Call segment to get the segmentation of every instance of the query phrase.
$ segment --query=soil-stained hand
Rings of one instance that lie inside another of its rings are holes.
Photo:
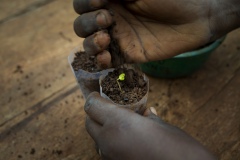
[[[114,25],[112,37],[116,38],[120,46],[121,54],[123,55],[125,62],[129,63],[153,61],[168,58],[189,50],[195,49],[223,35],[215,35],[215,28],[212,27],[214,22],[212,13],[214,10],[212,6],[213,0],[131,0],[74,0],[74,8],[77,13],[82,14],[74,21],[74,30],[78,36],[86,38],[84,42],[84,47],[87,53],[91,54],[95,54],[101,57],[101,63],[110,63],[111,56],[109,56],[109,52],[106,51],[110,42],[110,36],[105,30],[114,23]],[[105,64],[102,66],[110,66],[110,64]]]
[[[130,110],[116,106],[108,100],[102,98],[98,93],[95,92],[90,94],[84,107],[87,114],[86,123],[86,129],[97,145],[100,150],[103,159],[114,160],[186,160],[212,160],[216,158],[208,152],[204,147],[191,137],[181,130],[164,122],[149,110],[146,111],[144,116],[137,114]]]

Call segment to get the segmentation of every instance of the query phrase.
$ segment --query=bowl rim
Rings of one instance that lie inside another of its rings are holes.
[[[223,42],[226,37],[225,35],[224,37],[223,37],[219,39],[218,39],[209,45],[205,47],[200,49],[187,52],[183,53],[173,57],[174,58],[178,58],[191,57],[199,55],[205,53],[210,52],[210,51],[215,49],[216,48]]]

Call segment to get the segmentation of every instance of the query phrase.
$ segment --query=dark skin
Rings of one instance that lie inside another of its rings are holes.
[[[130,110],[118,107],[110,101],[103,98],[96,92],[90,94],[84,107],[87,114],[86,125],[86,129],[101,150],[102,159],[117,160],[182,160],[212,160],[217,159],[199,143],[194,139],[178,128],[167,124],[154,114],[149,109],[145,111],[144,116],[137,114]]]
[[[99,66],[111,67],[111,56],[107,49],[111,40],[109,34],[105,30],[116,21],[116,26],[114,27],[112,36],[118,40],[124,61],[128,63],[133,63],[153,61],[159,60],[171,57],[190,50],[197,48],[217,39],[240,26],[240,1],[237,0],[146,0],[74,0],[74,8],[77,13],[82,14],[74,21],[74,29],[77,35],[84,38],[84,49],[88,54],[97,56]],[[98,93],[92,93],[88,98],[85,105],[85,110],[87,114],[86,125],[86,129],[101,150],[103,159],[138,160],[154,159],[163,160],[196,160],[200,159],[209,160],[216,159],[208,150],[190,136],[181,130],[164,122],[149,110],[146,110],[143,116],[137,114],[127,109],[121,108],[107,100],[100,97]]]
[[[99,65],[110,67],[111,65],[111,58],[110,53],[106,50],[110,42],[109,34],[103,30],[116,22],[112,36],[118,40],[122,54],[126,63],[135,63],[160,60],[172,57],[183,52],[198,48],[224,35],[230,31],[240,26],[240,11],[239,7],[240,5],[238,0],[170,0],[166,1],[162,0],[112,0],[108,2],[107,0],[74,0],[74,8],[77,13],[82,14],[74,21],[74,29],[77,35],[87,39],[83,42],[85,51],[89,54],[94,54],[98,56]],[[228,17],[224,19],[221,17],[228,15]],[[110,9],[113,14],[109,13],[109,9]],[[226,8],[225,6],[228,6],[232,8]]]

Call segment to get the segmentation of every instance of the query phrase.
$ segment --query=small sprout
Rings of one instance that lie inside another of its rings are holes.
[[[123,81],[125,80],[125,73],[121,73],[118,78],[117,81],[117,83],[121,92],[122,92],[121,86],[120,85],[118,81],[118,80]]]
[[[123,74],[120,74],[118,79],[116,80],[121,80],[121,81],[125,80],[125,73],[121,73]]]

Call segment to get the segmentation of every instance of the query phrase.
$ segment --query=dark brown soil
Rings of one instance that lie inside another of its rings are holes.
[[[80,52],[75,53],[75,57],[73,63],[72,61],[72,66],[75,71],[78,71],[80,69],[90,72],[92,72],[92,73],[100,71],[97,65],[97,62],[95,56],[90,56],[88,55],[84,52],[80,51]]]
[[[72,66],[74,70],[74,71],[78,71],[80,69],[87,71],[92,73],[97,72],[101,70],[97,65],[97,61],[95,56],[90,56],[84,52],[80,51],[76,53],[75,52],[75,57],[73,63],[72,61]],[[113,34],[114,29],[113,29],[116,24],[114,24],[108,28],[108,31],[111,38],[111,41],[107,50],[108,50],[111,55],[111,59],[113,67],[117,67],[123,64],[124,64],[124,58],[122,53],[121,53],[119,45],[117,40],[112,36]]]
[[[143,76],[136,72],[132,69],[119,68],[110,73],[103,79],[101,84],[103,93],[104,93],[114,102],[118,104],[124,105],[129,104],[133,104],[139,101],[146,95],[147,91],[147,84],[144,80]],[[121,81],[120,80],[118,81],[121,87],[121,91],[118,85],[117,80],[119,76],[121,73],[125,73],[125,80]]]
[[[108,32],[110,36],[111,40],[110,44],[109,45],[108,50],[111,55],[111,60],[113,67],[117,67],[123,64],[124,64],[124,56],[122,55],[125,55],[121,53],[120,47],[118,41],[118,40],[113,37],[113,32],[117,32],[117,30],[114,30],[114,26],[116,26],[116,24],[114,24],[108,28]]]

